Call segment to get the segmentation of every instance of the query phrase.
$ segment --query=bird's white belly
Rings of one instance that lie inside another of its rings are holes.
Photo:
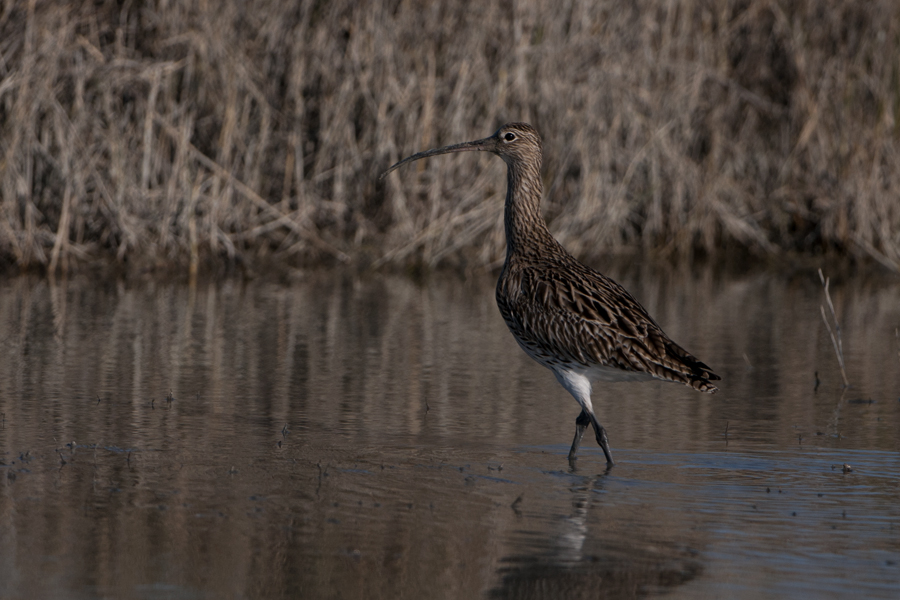
[[[537,350],[521,340],[516,335],[516,339],[520,346],[530,357],[544,366],[556,372],[570,373],[579,377],[583,377],[592,382],[639,382],[654,379],[653,375],[647,372],[625,370],[618,367],[594,364],[588,365],[561,360],[551,355]]]
[[[581,369],[575,369],[588,378],[591,382],[632,382],[647,381],[654,378],[650,373],[638,371],[628,371],[615,367],[595,365]]]

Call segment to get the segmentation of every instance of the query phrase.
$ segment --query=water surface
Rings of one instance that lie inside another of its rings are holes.
[[[831,283],[852,388],[843,389],[832,344],[821,318],[822,290],[815,273],[727,275],[634,268],[610,272],[645,304],[665,331],[724,377],[714,397],[664,382],[597,385],[593,398],[618,465],[607,471],[601,450],[587,437],[574,470],[565,461],[579,408],[551,375],[521,352],[506,329],[493,301],[493,278],[436,276],[420,284],[396,277],[322,273],[302,274],[290,283],[230,282],[197,285],[16,279],[0,284],[0,598],[94,598],[614,598],[661,594],[687,598],[830,597],[895,598],[900,579],[900,282],[889,278],[844,279]]]

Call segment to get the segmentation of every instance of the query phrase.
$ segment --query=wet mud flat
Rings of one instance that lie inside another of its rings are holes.
[[[197,288],[161,284],[49,287],[45,282],[18,281],[0,291],[0,382],[0,597],[217,598],[221,597],[518,598],[674,596],[679,597],[893,597],[900,584],[900,369],[891,324],[898,321],[897,284],[864,281],[832,287],[852,388],[842,390],[831,343],[818,314],[821,290],[814,281],[759,277],[678,281],[626,273],[617,275],[688,349],[705,355],[723,377],[722,393],[710,399],[662,383],[600,385],[594,395],[618,464],[608,471],[602,453],[586,441],[573,470],[565,460],[578,408],[549,374],[520,354],[494,307],[489,281],[436,280],[420,286],[402,279],[320,275],[291,285],[226,283]]]

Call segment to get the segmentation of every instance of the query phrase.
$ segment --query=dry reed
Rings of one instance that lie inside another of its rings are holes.
[[[465,3],[395,1],[271,2],[59,2],[27,0],[0,6],[0,264],[55,270],[106,258],[149,267],[232,263],[346,261],[436,265],[450,260],[492,266],[503,254],[501,206],[505,181],[499,161],[458,157],[424,163],[411,175],[377,187],[374,175],[399,158],[428,147],[482,137],[507,120],[528,120],[545,135],[546,214],[559,238],[582,258],[635,249],[686,257],[736,246],[764,256],[798,252],[869,256],[895,271],[900,263],[900,129],[900,6],[892,0],[778,3],[771,0],[595,2],[585,0]]]
[[[827,318],[824,305],[820,305],[820,309],[822,318],[830,337],[841,372],[843,383],[843,387],[846,388],[850,386],[846,371],[843,350],[841,329],[836,314],[829,290],[830,279],[824,276],[821,267],[818,272],[824,291],[825,298],[831,314],[834,325],[833,330]]]

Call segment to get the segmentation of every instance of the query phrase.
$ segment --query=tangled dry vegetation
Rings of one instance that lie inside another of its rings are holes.
[[[399,158],[425,148],[483,137],[507,120],[528,120],[545,135],[545,210],[555,234],[582,258],[635,249],[679,256],[741,248],[760,255],[831,253],[871,257],[893,269],[900,265],[900,47],[900,5],[893,0],[841,1],[712,0],[601,2],[590,0],[457,3],[403,0],[275,2],[271,0],[219,3],[202,0],[71,2],[6,0],[0,8],[0,263],[21,268],[63,269],[108,258],[144,268],[201,268],[207,265],[355,261],[360,263],[493,265],[503,257],[503,164],[492,157],[468,155],[429,160],[377,184],[376,174]]]

